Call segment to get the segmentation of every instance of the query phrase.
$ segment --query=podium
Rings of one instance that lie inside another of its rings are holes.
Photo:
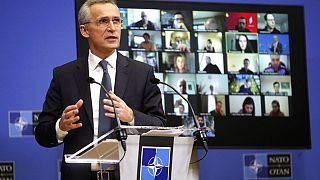
[[[65,154],[65,161],[68,163],[95,163],[111,165],[114,164],[119,164],[120,174],[120,179],[125,180],[140,179],[138,180],[151,179],[169,179],[176,180],[187,179],[190,161],[194,140],[192,134],[195,129],[184,129],[181,127],[166,127],[144,126],[122,126],[119,128],[126,131],[128,135],[126,142],[126,152],[124,152],[120,142],[115,139],[115,132],[119,129],[114,129],[108,132],[73,154]]]

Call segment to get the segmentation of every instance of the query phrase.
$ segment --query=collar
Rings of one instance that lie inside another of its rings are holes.
[[[89,51],[89,55],[88,57],[89,65],[93,71],[95,69],[98,67],[99,67],[99,63],[102,59],[92,53],[90,49]],[[103,60],[106,60],[112,68],[116,68],[117,56],[117,51],[113,51],[115,52],[110,55],[110,56]]]

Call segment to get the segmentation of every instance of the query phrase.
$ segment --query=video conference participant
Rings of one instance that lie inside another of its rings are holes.
[[[246,58],[246,59],[243,60],[243,63],[244,67],[242,67],[239,71],[240,74],[255,74],[249,69],[250,61],[250,60]]]
[[[275,18],[273,14],[268,13],[264,15],[265,25],[266,25],[264,29],[259,30],[260,33],[265,33],[278,34],[282,33],[276,28],[276,25]]]
[[[218,66],[214,64],[212,64],[210,56],[207,56],[205,57],[206,61],[206,67],[202,70],[208,73],[217,74],[221,74],[221,71],[220,71]]]
[[[246,28],[247,24],[246,19],[243,17],[239,17],[238,19],[238,23],[235,28],[237,30],[239,31],[237,32],[249,32],[251,31]]]
[[[144,32],[143,37],[145,41],[141,42],[142,43],[138,45],[138,48],[145,49],[147,51],[155,51],[155,47],[154,43],[150,40],[150,35],[149,33],[145,33]]]
[[[204,50],[208,51],[206,52],[210,52],[214,53],[215,51],[215,49],[212,43],[212,40],[210,39],[208,39],[205,48],[204,46]]]
[[[176,54],[178,55],[174,56],[174,66],[175,72],[180,73],[185,73],[189,72],[188,66],[187,63],[185,56],[181,54]]]
[[[236,45],[236,49],[239,51],[241,51],[241,53],[254,53],[254,51],[250,42],[248,39],[247,35],[245,34],[239,34],[238,37],[238,41],[237,41],[238,43]]]
[[[225,114],[222,108],[222,102],[221,101],[217,101],[216,104],[216,106],[214,110],[210,111],[210,114],[213,116],[225,116]]]
[[[238,113],[241,115],[246,115],[255,116],[255,105],[254,100],[250,97],[246,97],[242,104],[242,109],[240,109]]]
[[[272,54],[271,56],[270,54],[271,62],[269,63],[269,67],[265,68],[264,73],[274,74],[285,75],[288,73],[287,70],[287,69],[284,64],[280,61],[280,55],[276,54]]]
[[[173,43],[170,44],[171,48],[177,50],[185,52],[190,52],[190,45],[188,41],[188,40],[182,38],[180,34],[181,33],[172,33],[173,40],[172,38],[171,42]]]
[[[88,0],[82,6],[79,12],[78,19],[82,36],[87,39],[89,46],[89,55],[76,60],[54,69],[51,83],[46,96],[42,111],[39,117],[39,123],[35,129],[35,137],[38,143],[45,147],[54,147],[64,143],[64,154],[72,154],[90,143],[100,135],[107,132],[108,128],[101,131],[94,127],[101,127],[109,126],[113,127],[114,123],[114,114],[111,102],[104,94],[104,92],[100,93],[100,86],[87,83],[87,77],[92,77],[99,83],[103,78],[107,81],[106,85],[116,106],[118,115],[122,123],[130,125],[151,125],[162,126],[166,124],[166,119],[162,108],[160,91],[158,87],[150,82],[150,78],[154,77],[152,67],[125,57],[115,51],[119,46],[121,30],[121,20],[119,10],[114,1],[108,0]],[[66,164],[63,159],[61,169],[61,180],[70,180],[75,179],[80,180],[97,179],[97,168],[88,164]],[[104,63],[108,66],[103,68]],[[104,99],[102,102],[98,99]]]
[[[282,54],[283,50],[282,45],[282,43],[280,43],[277,35],[273,36],[273,38],[274,42],[270,45],[270,51],[275,54]]]
[[[240,86],[240,88],[239,93],[248,94],[248,95],[252,95],[253,93],[251,90],[252,83],[251,82],[249,79],[246,79],[243,85]]]
[[[132,24],[132,27],[138,27],[143,28],[149,30],[155,30],[155,26],[153,22],[152,24],[152,22],[148,20],[147,15],[143,10],[141,13],[141,20],[138,21]]]
[[[216,20],[213,16],[212,18],[207,19],[204,25],[206,31],[207,30],[214,30],[221,31],[218,29],[218,25]]]
[[[270,116],[277,117],[283,117],[284,115],[284,114],[280,109],[280,105],[279,101],[275,100],[273,100],[271,104],[272,106],[272,110],[269,114]]]
[[[174,15],[174,20],[172,26],[173,28],[178,29],[182,29],[186,31],[188,31],[188,29],[185,24],[184,19],[184,14],[183,16],[182,12],[176,12]]]
[[[213,134],[210,128],[207,127],[203,116],[197,116],[197,121],[200,127],[198,128],[205,129],[206,129],[207,133],[208,138],[209,137],[213,137]]]

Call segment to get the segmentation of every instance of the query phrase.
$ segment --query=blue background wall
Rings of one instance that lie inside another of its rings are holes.
[[[52,69],[57,66],[76,58],[76,50],[74,6],[74,0],[34,0],[30,1],[20,0],[2,0],[0,6],[1,27],[0,34],[0,59],[1,65],[0,78],[0,149],[0,161],[15,161],[16,179],[57,179],[58,164],[57,159],[61,158],[61,147],[48,149],[39,146],[32,137],[16,138],[9,138],[8,123],[8,110],[40,110],[52,75]],[[320,100],[319,87],[320,77],[318,73],[320,66],[318,49],[320,27],[319,14],[320,2],[316,0],[270,0],[262,2],[266,4],[282,4],[301,5],[305,6],[305,17],[307,52],[307,60],[311,127],[312,149],[308,150],[210,150],[207,158],[200,163],[200,174],[201,179],[231,180],[243,179],[243,154],[250,153],[291,152],[293,156],[293,175],[295,180],[311,180],[318,179],[317,172],[320,155],[320,123],[319,104]],[[247,3],[263,3],[255,0],[227,0],[222,2]],[[213,0],[201,1],[208,2],[220,2]]]

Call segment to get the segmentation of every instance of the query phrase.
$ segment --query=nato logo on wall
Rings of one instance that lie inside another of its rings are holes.
[[[143,146],[142,149],[141,161],[140,168],[140,180],[168,180],[169,178],[170,166],[170,147],[157,147]]]
[[[0,162],[0,179],[3,180],[1,179],[6,180],[14,180],[14,162]]]
[[[288,153],[280,154],[263,154],[259,153],[261,154],[245,154],[244,157],[244,179],[252,179],[283,178],[292,178],[291,156],[292,155]]]
[[[36,126],[38,123],[38,119],[40,112],[38,111],[10,111],[8,112],[9,128],[9,137],[24,137],[33,136],[34,134],[34,130]]]

